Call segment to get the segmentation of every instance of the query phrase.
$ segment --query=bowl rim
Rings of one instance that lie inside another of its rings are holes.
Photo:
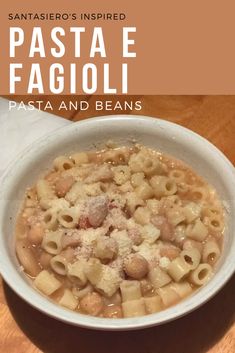
[[[227,282],[231,277],[235,271],[235,262],[231,256],[233,251],[235,252],[235,240],[227,257],[220,271],[203,287],[193,295],[185,299],[177,304],[158,313],[148,315],[135,318],[125,318],[117,319],[99,318],[74,312],[55,304],[43,295],[30,286],[10,260],[6,250],[6,244],[1,233],[0,240],[0,249],[4,249],[5,253],[0,258],[0,272],[3,278],[10,287],[25,301],[35,308],[51,317],[70,324],[91,329],[104,330],[130,330],[141,329],[166,323],[181,317],[196,309],[205,303],[215,295]],[[119,123],[123,122],[127,123],[137,121],[152,127],[153,122],[156,128],[174,130],[174,134],[178,133],[185,138],[190,136],[190,143],[194,143],[201,148],[207,147],[207,151],[214,153],[220,166],[224,167],[228,173],[223,173],[224,180],[230,180],[226,183],[233,196],[231,200],[235,207],[235,170],[232,164],[219,149],[206,139],[200,135],[178,124],[173,123],[163,119],[156,118],[139,115],[122,115],[112,115],[95,117],[73,123],[55,130],[52,137],[48,134],[36,140],[21,152],[16,157],[9,165],[1,178],[2,186],[0,193],[0,227],[3,223],[3,211],[7,204],[4,195],[8,189],[8,184],[13,183],[14,177],[11,176],[12,168],[20,165],[21,157],[29,154],[31,161],[33,156],[40,146],[44,146],[45,141],[49,140],[48,146],[56,141],[56,137],[60,132],[62,136],[73,131],[78,125],[81,132],[82,126],[86,129],[95,124],[114,124],[114,120]],[[81,133],[77,131],[78,136]]]

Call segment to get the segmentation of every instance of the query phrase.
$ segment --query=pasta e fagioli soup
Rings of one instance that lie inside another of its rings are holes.
[[[224,214],[222,206],[215,189],[193,171],[190,167],[170,156],[140,145],[130,147],[109,148],[99,151],[78,152],[67,156],[60,156],[55,159],[48,173],[27,190],[16,226],[16,253],[23,270],[30,279],[33,287],[63,307],[85,314],[108,318],[126,318],[150,314],[166,309],[191,295],[210,280],[221,253],[224,227]]]

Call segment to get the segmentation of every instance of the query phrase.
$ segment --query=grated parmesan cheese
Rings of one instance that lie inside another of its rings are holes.
[[[118,255],[123,258],[130,254],[132,250],[133,243],[129,236],[128,235],[127,231],[125,230],[120,231],[114,230],[110,235],[111,238],[115,239],[118,245]]]

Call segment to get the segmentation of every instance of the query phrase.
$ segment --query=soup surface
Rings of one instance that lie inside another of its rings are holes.
[[[155,313],[175,304],[206,283],[213,274],[213,267],[220,257],[224,226],[223,208],[214,189],[184,163],[160,152],[138,145],[131,147],[108,148],[97,152],[79,152],[68,156],[60,156],[54,160],[51,170],[32,187],[27,190],[22,209],[18,218],[16,229],[16,253],[23,271],[29,276],[35,288],[63,307],[85,314],[109,318],[133,317]]]

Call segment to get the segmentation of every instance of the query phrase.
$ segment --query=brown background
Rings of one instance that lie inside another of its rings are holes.
[[[185,317],[162,326],[135,332],[101,332],[82,329],[70,326],[49,318],[32,308],[18,297],[6,284],[2,283],[0,293],[0,352],[13,353],[34,353],[38,352],[53,353],[111,353],[204,353],[235,353],[235,277],[233,277],[221,291],[215,297],[202,307]],[[235,96],[146,96],[137,98],[142,100],[143,104],[142,114],[160,117],[183,125],[199,133],[220,148],[235,165]],[[78,111],[71,111],[66,117],[76,121],[89,116]],[[93,96],[89,98],[89,103],[98,98]],[[90,110],[89,115],[97,115],[97,112]],[[16,98],[21,100],[22,96]],[[58,100],[58,96],[53,99]]]
[[[48,36],[50,27],[55,26],[63,26],[66,30],[70,26],[86,26],[88,33],[82,47],[84,57],[77,61],[79,67],[89,60],[86,50],[89,45],[89,33],[94,26],[103,26],[107,43],[108,59],[95,58],[94,63],[110,62],[112,85],[120,85],[120,62],[129,62],[129,94],[235,94],[235,48],[234,43],[235,23],[234,19],[235,5],[234,0],[199,0],[195,1],[181,0],[176,1],[168,0],[150,0],[145,2],[120,0],[117,2],[105,0],[94,1],[61,0],[55,1],[41,0],[36,2],[27,0],[22,1],[8,0],[1,3],[1,28],[0,73],[1,71],[0,94],[9,94],[8,82],[9,66],[9,26],[22,26],[26,32],[26,45],[17,51],[18,55],[14,62],[24,62],[24,84],[27,79],[27,72],[32,61],[42,63],[45,81],[48,81],[48,65],[52,62],[69,63],[72,59],[73,42],[70,35],[66,36],[67,52],[68,56],[60,59],[47,57],[46,59],[35,58],[31,61],[28,57],[28,43],[33,26],[42,26],[47,35],[45,43],[47,49],[51,44]],[[125,12],[128,17],[124,22],[95,21],[74,21],[70,22],[48,21],[8,21],[9,12],[17,13],[24,12],[66,12],[70,13],[93,12]],[[136,41],[137,58],[121,59],[121,43],[120,28],[124,26],[137,26]],[[25,83],[17,92],[17,94],[26,94]],[[102,94],[102,78],[99,79],[100,84],[97,93]],[[81,77],[78,72],[77,82],[78,86]],[[64,94],[69,94],[67,85]]]

